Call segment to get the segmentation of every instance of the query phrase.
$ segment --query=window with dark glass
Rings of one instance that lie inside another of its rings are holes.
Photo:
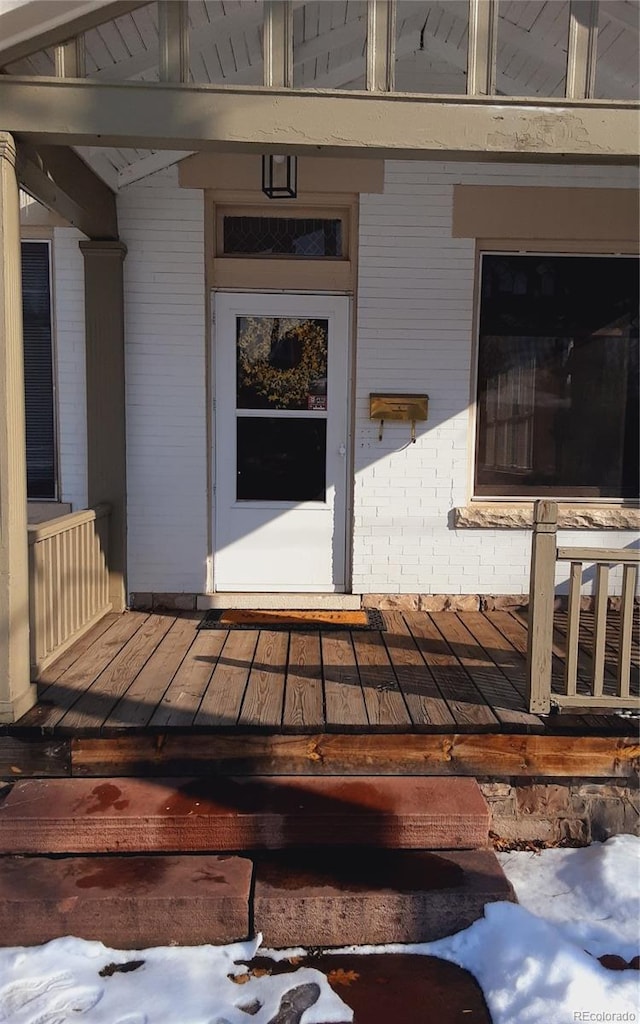
[[[477,432],[475,493],[479,496],[548,496],[590,498],[637,498],[639,493],[639,379],[638,350],[639,260],[635,257],[611,257],[487,254],[482,257],[477,406]]]
[[[338,218],[325,219],[317,218],[289,217],[239,216],[225,215],[223,219],[223,255],[304,258],[341,258],[343,254],[342,220]]]
[[[22,246],[22,286],[26,427],[27,483],[28,497],[32,499],[54,499],[56,495],[56,477],[52,337],[50,279],[50,253],[48,242],[23,241]]]

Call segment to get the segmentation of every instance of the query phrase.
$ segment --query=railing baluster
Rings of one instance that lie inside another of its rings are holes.
[[[108,505],[64,516],[46,523],[29,527],[29,609],[31,640],[31,660],[34,677],[88,628],[97,617],[109,610],[109,574],[106,553],[109,512]]]
[[[579,642],[582,566],[581,562],[571,562],[569,593],[565,669],[565,691],[568,696],[575,696],[577,691],[577,677]]]
[[[603,696],[607,616],[609,566],[604,564],[598,564],[596,568],[596,580],[595,613],[592,676],[592,693],[595,698]]]
[[[620,627],[617,672],[618,694],[623,698],[630,698],[630,677],[633,619],[635,594],[637,574],[637,565],[625,565],[623,569],[623,579],[620,616]]]

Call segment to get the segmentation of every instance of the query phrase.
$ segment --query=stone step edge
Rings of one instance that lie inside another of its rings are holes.
[[[493,851],[374,851],[362,878],[345,869],[340,850],[326,851],[329,863],[315,850],[316,864],[293,853],[220,855],[204,854],[68,857],[0,856],[0,944],[35,945],[66,934],[102,941],[111,948],[137,949],[174,942],[184,945],[240,941],[261,931],[268,946],[341,946],[345,944],[431,941],[467,927],[482,915],[485,903],[516,898]]]
[[[77,853],[211,850],[265,849],[309,845],[352,845],[360,843],[381,847],[426,848],[473,848],[487,846],[491,812],[474,778],[447,777],[324,777],[281,776],[273,777],[190,779],[86,779],[26,780],[15,783],[0,807],[0,853]]]

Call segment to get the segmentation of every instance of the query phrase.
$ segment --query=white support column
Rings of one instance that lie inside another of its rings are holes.
[[[490,95],[495,93],[497,42],[498,12],[497,0],[469,0],[469,16],[467,74],[467,95]]]
[[[571,0],[566,81],[565,94],[567,98],[576,99],[592,98],[594,94],[596,69],[598,22],[598,0]]]
[[[14,722],[36,702],[36,689],[30,681],[28,564],[26,463],[21,267],[18,185],[15,166],[17,153],[11,134],[0,132],[0,722]]]
[[[293,9],[291,0],[264,0],[264,34],[263,38],[264,76],[264,86],[270,87],[293,88]]]
[[[185,83],[189,81],[189,36],[188,3],[184,0],[161,0],[158,4],[159,50],[160,80],[164,82]]]
[[[367,40],[366,55],[366,87],[368,91],[389,92],[393,91],[395,83],[396,19],[397,4],[396,0],[368,0]]]
[[[54,49],[55,73],[56,77],[69,78],[86,78],[86,70],[84,36],[79,36],[63,43],[57,44]]]

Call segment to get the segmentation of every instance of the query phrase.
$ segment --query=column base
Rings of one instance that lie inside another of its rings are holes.
[[[19,697],[12,701],[8,701],[0,700],[0,724],[12,724],[16,722],[32,707],[36,704],[38,699],[37,688],[36,684],[31,684]]]

